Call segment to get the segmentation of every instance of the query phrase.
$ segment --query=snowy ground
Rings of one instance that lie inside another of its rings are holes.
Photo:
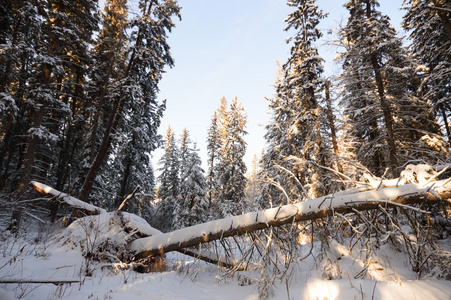
[[[232,278],[223,281],[216,266],[197,261],[190,257],[175,253],[168,253],[166,271],[143,274],[128,270],[115,271],[103,263],[93,263],[84,258],[82,253],[86,253],[99,237],[88,233],[90,227],[74,226],[56,232],[48,225],[41,225],[40,228],[33,227],[25,228],[22,235],[16,238],[2,228],[0,235],[0,280],[22,279],[27,280],[77,280],[81,282],[61,285],[28,283],[14,284],[0,284],[0,300],[13,299],[122,299],[130,300],[153,299],[258,299],[257,279],[259,275],[252,272],[239,272]],[[277,282],[272,299],[451,299],[451,282],[438,279],[416,280],[416,274],[410,270],[404,256],[387,245],[381,248],[373,258],[367,277],[373,279],[354,279],[354,275],[362,268],[358,254],[349,253],[342,245],[335,243],[329,256],[335,263],[330,268],[329,273],[340,279],[326,280],[323,270],[328,268],[327,261],[316,261],[313,257],[303,261],[297,273],[289,281]],[[109,238],[127,238],[108,226]],[[440,242],[445,247],[449,247],[451,242],[449,238]]]

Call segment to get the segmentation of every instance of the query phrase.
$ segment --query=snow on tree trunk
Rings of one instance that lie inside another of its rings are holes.
[[[395,187],[391,187],[349,195],[331,195],[295,204],[291,204],[214,221],[181,229],[171,232],[146,238],[138,239],[131,243],[129,249],[135,252],[135,257],[145,257],[178,250],[231,236],[241,235],[250,232],[276,226],[330,216],[336,213],[346,213],[374,209],[381,205],[391,206],[412,204],[421,202],[443,200],[451,198],[451,179],[432,182],[425,187],[419,184],[411,184]]]
[[[99,214],[106,213],[106,210],[95,206],[80,200],[69,195],[61,192],[46,185],[35,181],[32,181],[30,184],[33,188],[39,192],[56,198],[74,207],[91,213],[92,214]]]

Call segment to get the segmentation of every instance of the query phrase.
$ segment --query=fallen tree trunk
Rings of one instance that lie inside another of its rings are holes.
[[[106,210],[93,205],[89,204],[67,194],[63,193],[44,184],[34,181],[33,180],[30,184],[32,188],[39,192],[62,201],[69,205],[87,212],[94,215],[108,212]],[[234,259],[219,255],[210,251],[206,250],[201,251],[193,249],[179,249],[178,252],[206,262],[228,268],[235,268],[237,263]],[[162,232],[152,227],[147,223],[141,223],[125,222],[127,230],[130,232],[135,232],[142,237],[146,237],[163,234]],[[123,206],[122,204],[118,209],[119,212]],[[237,270],[241,270],[244,268],[240,268]],[[127,201],[124,200],[123,204]]]
[[[135,240],[130,245],[130,250],[136,253],[135,258],[151,256],[194,246],[227,237],[239,235],[273,226],[279,226],[290,223],[326,217],[338,213],[345,214],[356,210],[360,211],[374,209],[381,205],[385,206],[407,205],[421,202],[451,199],[451,179],[432,182],[426,188],[419,184],[409,184],[397,187],[393,187],[347,195],[327,196],[295,204],[292,204],[218,220],[181,229],[168,233]]]
[[[77,280],[53,279],[40,279],[42,280],[36,279],[0,279],[0,284],[52,284],[59,285],[64,284],[79,283],[80,281],[81,280]]]
[[[90,204],[64,193],[50,187],[44,184],[35,181],[31,181],[30,184],[32,188],[39,192],[57,199],[64,202],[69,205],[73,207],[90,213],[91,214],[97,214],[106,213],[106,210]]]

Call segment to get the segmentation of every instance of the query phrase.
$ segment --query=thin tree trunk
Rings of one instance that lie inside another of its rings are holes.
[[[106,91],[107,89],[108,81],[110,77],[112,71],[112,67],[115,62],[114,61],[110,62],[109,67],[102,86],[101,89],[98,106],[95,113],[93,123],[92,133],[90,139],[90,152],[89,159],[90,163],[93,163],[95,156],[96,143],[97,137],[97,133],[99,125],[99,120],[102,112],[104,108]]]
[[[447,134],[448,142],[451,148],[451,131],[449,127],[448,121],[446,113],[446,110],[444,105],[440,105],[440,110],[442,114],[442,116],[444,120],[445,129]]]
[[[383,80],[380,72],[380,68],[375,55],[372,53],[371,58],[372,65],[375,73],[375,76],[379,98],[384,117],[384,121],[387,132],[388,141],[389,153],[390,168],[393,176],[397,175],[396,174],[397,163],[396,152],[396,148],[394,138],[393,121],[389,105],[387,101],[385,96]]]
[[[116,208],[121,203],[122,199],[124,199],[126,193],[126,189],[128,181],[130,174],[132,162],[132,160],[127,157],[126,160],[126,166],[124,171],[120,189],[119,196],[117,199],[115,206]]]
[[[82,187],[78,196],[79,199],[83,201],[88,202],[88,198],[93,186],[96,177],[102,163],[107,154],[111,144],[112,140],[112,132],[115,132],[118,125],[125,101],[125,99],[118,99],[115,104],[105,131],[103,139],[95,158],[87,174]]]
[[[326,101],[327,117],[329,127],[331,131],[332,144],[334,153],[338,158],[339,154],[339,150],[338,146],[336,130],[335,123],[335,119],[333,114],[331,101],[330,96],[330,84],[331,83],[327,82],[325,88]],[[336,162],[337,171],[341,173],[343,173],[343,168],[339,161]]]
[[[381,73],[380,68],[376,55],[373,53],[371,53],[370,58],[375,76],[376,84],[382,111],[383,111],[385,128],[387,130],[387,134],[389,151],[389,165],[393,176],[397,175],[396,174],[397,161],[396,154],[396,148],[394,140],[393,121],[390,110],[390,108],[385,96],[384,85]],[[371,2],[367,0],[366,5],[366,16],[369,20],[372,15]]]
[[[31,179],[31,174],[35,156],[38,145],[40,141],[40,137],[34,133],[30,139],[28,144],[27,151],[24,162],[21,180],[18,189],[18,195],[21,196],[26,190]],[[33,122],[32,128],[39,129],[43,118],[44,112],[44,105],[39,105],[35,114]]]

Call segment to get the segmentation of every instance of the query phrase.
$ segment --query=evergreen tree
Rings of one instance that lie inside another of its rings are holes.
[[[173,226],[175,228],[182,228],[204,222],[207,220],[208,204],[206,196],[206,180],[204,175],[204,171],[201,167],[201,160],[197,152],[196,145],[192,150],[189,146],[191,142],[189,138],[188,132],[185,127],[182,135],[180,149],[180,193],[174,213]]]
[[[4,1],[0,6],[1,11],[0,25],[3,29],[0,34],[0,151],[0,188],[9,187],[8,191],[10,192],[17,187],[27,142],[26,133],[31,126],[32,116],[32,106],[27,104],[28,91],[30,90],[30,79],[33,75],[35,65],[34,60],[39,39],[42,29],[43,19],[39,11],[43,11],[43,3],[34,1]]]
[[[451,130],[449,126],[449,118],[451,114],[451,92],[449,87],[451,84],[451,21],[449,15],[444,9],[451,10],[451,3],[447,1],[438,0],[430,2],[426,1],[417,1],[407,0],[403,2],[405,3],[407,12],[404,17],[403,27],[407,30],[410,30],[411,48],[416,59],[426,67],[421,70],[424,74],[424,77],[419,88],[419,92],[434,106],[434,109],[445,129],[448,140],[451,146]]]
[[[247,133],[245,130],[247,118],[243,108],[236,97],[230,105],[230,110],[225,112],[219,111],[221,116],[225,116],[222,120],[220,131],[221,142],[222,142],[217,166],[220,171],[218,178],[219,189],[217,197],[217,203],[221,216],[232,215],[244,210],[243,201],[245,197],[246,177],[246,167],[243,160],[245,153],[247,144],[242,137]],[[225,103],[224,98],[220,102]],[[224,106],[221,104],[220,109]]]
[[[158,180],[160,184],[159,193],[159,198],[163,200],[170,197],[177,198],[179,194],[179,151],[176,144],[175,135],[169,125],[165,136],[164,149],[164,154],[161,158],[159,162],[160,168],[159,167],[160,174]]]
[[[92,0],[73,1],[70,5],[63,1],[46,1],[42,3],[39,11],[44,21],[41,24],[39,41],[36,45],[36,51],[33,68],[34,72],[28,83],[30,87],[27,92],[28,103],[35,110],[31,127],[28,131],[28,144],[23,164],[21,179],[18,191],[20,195],[25,191],[32,176],[45,176],[52,173],[48,169],[57,164],[51,158],[57,156],[52,150],[57,142],[65,143],[69,141],[60,139],[60,128],[69,127],[73,120],[64,124],[72,115],[77,108],[78,99],[82,98],[83,90],[79,87],[83,85],[85,70],[82,65],[89,65],[90,61],[87,45],[90,44],[93,31],[97,28],[96,7],[96,2]],[[33,167],[37,160],[40,165],[37,173]],[[66,138],[72,136],[66,133]],[[46,151],[39,150],[46,147]]]
[[[264,184],[262,176],[261,166],[260,164],[261,158],[254,154],[254,159],[253,157],[251,168],[246,176],[247,180],[245,181],[247,182],[245,190],[246,200],[246,206],[255,211],[261,209],[259,201],[261,200],[259,198],[261,194],[261,188]],[[262,154],[263,157],[263,151]]]
[[[276,84],[276,98],[271,100],[270,108],[273,112],[272,121],[267,127],[266,139],[269,145],[263,159],[266,176],[270,185],[265,188],[267,202],[278,204],[301,199],[307,197],[318,197],[326,192],[324,172],[320,166],[325,166],[329,156],[329,152],[327,142],[323,135],[322,109],[320,105],[321,95],[325,80],[322,76],[323,71],[322,60],[314,43],[323,35],[317,27],[320,21],[326,14],[319,10],[314,1],[298,1],[288,1],[288,5],[297,8],[286,19],[287,26],[286,30],[294,29],[297,33],[287,41],[294,41],[291,50],[291,55],[287,63],[283,65],[280,75]]]
[[[102,20],[102,28],[94,44],[93,52],[93,56],[96,62],[90,74],[91,80],[88,84],[88,94],[89,102],[86,108],[88,115],[89,124],[88,122],[89,129],[84,137],[85,149],[83,156],[84,161],[83,165],[87,172],[90,166],[93,162],[101,142],[101,133],[104,131],[108,121],[108,116],[111,112],[113,99],[113,95],[117,92],[114,88],[121,73],[126,66],[126,46],[127,40],[126,31],[129,27],[126,0],[109,0],[105,2],[104,10],[101,14]]]
[[[379,4],[374,0],[351,0],[344,5],[351,12],[346,26],[341,33],[347,50],[343,54],[343,68],[342,83],[344,87],[344,95],[341,103],[344,109],[347,120],[351,121],[351,134],[357,146],[357,159],[380,177],[387,167],[393,177],[398,173],[397,167],[410,159],[418,158],[415,152],[415,145],[426,132],[437,133],[437,125],[427,103],[422,98],[416,97],[414,91],[418,81],[415,71],[417,64],[408,57],[400,38],[396,37],[396,32],[391,26],[388,18],[375,9]]]
[[[208,194],[210,206],[215,203],[218,198],[218,194],[220,187],[220,183],[219,178],[222,171],[220,164],[220,158],[223,145],[224,142],[227,137],[227,130],[224,130],[229,118],[228,104],[226,99],[223,96],[220,100],[220,104],[213,114],[212,121],[208,131],[207,141],[208,163],[209,169],[207,177],[208,187]]]
[[[210,127],[209,127],[207,135],[207,151],[208,157],[207,162],[208,166],[207,185],[209,206],[213,202],[216,197],[216,193],[218,188],[217,182],[218,174],[217,165],[220,147],[221,147],[219,128],[219,123],[218,119],[217,112],[215,111],[212,118]]]
[[[159,185],[157,197],[159,199],[157,216],[159,220],[158,228],[162,230],[172,228],[174,211],[179,194],[180,188],[180,175],[179,168],[180,170],[179,151],[176,142],[175,135],[169,125],[166,133],[164,145],[164,153],[159,162],[160,168],[159,167],[160,174],[158,178]]]
[[[139,6],[141,14],[130,21],[131,35],[131,45],[126,52],[127,61],[125,67],[116,80],[114,92],[112,93],[113,103],[99,148],[85,178],[79,194],[80,200],[87,201],[98,173],[111,147],[114,138],[113,134],[118,128],[123,115],[130,109],[146,104],[153,119],[157,124],[159,118],[157,105],[155,101],[158,90],[157,86],[166,65],[172,66],[173,62],[167,42],[167,34],[173,28],[172,15],[179,16],[179,7],[175,1],[149,1],[141,0]]]

